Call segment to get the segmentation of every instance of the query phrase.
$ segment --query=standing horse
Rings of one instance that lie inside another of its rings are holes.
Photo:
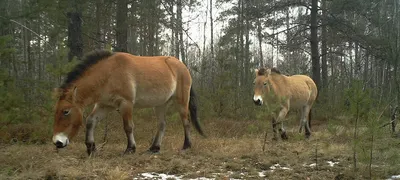
[[[83,108],[94,103],[94,107],[86,121],[86,142],[87,152],[89,155],[96,150],[94,139],[94,128],[98,121],[102,119],[112,110],[117,110],[121,114],[127,139],[127,147],[124,153],[135,153],[136,149],[136,145],[134,137],[134,124],[132,120],[132,110],[135,108],[154,108],[158,121],[158,130],[148,151],[155,153],[159,152],[166,125],[165,117],[166,109],[168,102],[173,101],[178,105],[180,116],[183,123],[185,137],[184,138],[183,150],[191,147],[191,143],[189,134],[190,128],[190,124],[188,119],[189,111],[192,122],[199,133],[204,136],[202,129],[198,120],[194,92],[192,88],[192,80],[188,69],[182,62],[173,57],[157,56],[151,57],[137,56],[121,52],[112,52],[101,50],[88,53],[82,63],[76,66],[68,75],[65,82],[60,88],[55,88],[57,97],[53,135],[53,142],[57,148],[62,148],[68,145],[70,139],[76,135],[82,123],[82,114]]]
[[[299,75],[287,76],[280,73],[277,69],[274,68],[270,69],[263,68],[255,70],[254,91],[254,95],[253,100],[255,104],[261,106],[265,102],[269,104],[275,103],[280,107],[280,111],[278,117],[273,119],[273,125],[274,139],[277,139],[276,123],[282,124],[280,129],[282,139],[287,139],[286,132],[283,126],[283,121],[290,109],[301,109],[301,115],[299,133],[301,133],[304,126],[305,130],[305,135],[307,139],[311,134],[310,128],[311,114],[311,109],[317,97],[317,87],[313,80],[309,76],[303,75]],[[271,93],[272,97],[267,95]]]

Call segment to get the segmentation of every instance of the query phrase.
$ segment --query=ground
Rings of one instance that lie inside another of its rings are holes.
[[[309,140],[304,140],[304,134],[298,134],[298,121],[292,120],[287,126],[289,141],[273,141],[269,123],[259,120],[250,120],[238,121],[226,119],[208,119],[202,120],[203,127],[207,135],[206,139],[192,129],[192,149],[183,152],[179,150],[183,144],[183,128],[179,119],[172,115],[167,123],[167,128],[159,155],[145,153],[151,142],[151,137],[155,132],[156,121],[152,117],[150,121],[143,118],[135,119],[135,138],[137,142],[137,150],[135,154],[121,155],[126,145],[126,138],[123,131],[121,120],[116,117],[108,118],[109,128],[107,136],[107,142],[92,158],[87,156],[83,138],[84,130],[75,138],[68,147],[57,151],[51,143],[51,133],[47,144],[39,144],[9,143],[0,145],[0,179],[153,179],[314,179],[353,179],[357,177],[363,179],[369,177],[368,163],[358,162],[359,171],[354,176],[353,169],[353,159],[350,128],[337,125],[333,126],[327,120],[313,121],[312,126],[313,134]],[[400,170],[392,166],[383,157],[378,157],[371,163],[373,179],[387,179],[394,175],[400,174]],[[97,126],[95,135],[97,146],[100,147],[103,139],[105,121]],[[400,140],[389,137],[386,138],[394,149],[392,154],[399,154]],[[265,150],[263,151],[265,129],[268,133],[265,142]],[[397,156],[384,156],[389,159]]]

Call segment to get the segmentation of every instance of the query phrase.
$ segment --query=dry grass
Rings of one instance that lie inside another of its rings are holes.
[[[304,140],[304,134],[297,134],[298,122],[292,120],[288,126],[289,141],[273,141],[269,123],[251,120],[241,122],[225,119],[207,119],[203,124],[208,137],[203,139],[196,131],[192,130],[192,149],[180,153],[180,149],[183,144],[183,128],[180,121],[172,114],[169,119],[166,132],[161,149],[161,153],[156,155],[144,153],[150,145],[151,139],[156,130],[154,117],[149,120],[139,119],[135,121],[135,136],[137,143],[137,152],[132,155],[121,155],[126,145],[126,138],[122,128],[122,123],[118,116],[108,118],[110,125],[107,144],[93,157],[87,157],[82,130],[79,135],[67,148],[56,152],[51,143],[40,145],[18,143],[13,145],[7,144],[0,145],[0,179],[132,179],[141,173],[148,172],[182,175],[186,178],[207,177],[213,177],[217,179],[235,178],[256,179],[330,179],[351,177],[352,153],[349,135],[346,127],[340,126],[328,130],[326,122],[314,122],[313,130],[314,132],[310,140]],[[382,179],[399,172],[388,166],[377,166],[374,170],[376,178]],[[102,141],[104,121],[97,126],[95,137],[98,144]],[[293,170],[281,170],[269,171],[271,166],[277,163]],[[262,151],[263,139],[266,127],[268,132],[265,152]],[[396,149],[398,154],[399,140],[388,139]],[[326,161],[339,161],[337,165],[331,168]],[[306,166],[318,161],[318,168]],[[262,178],[257,175],[264,170],[266,176]],[[380,157],[382,161],[388,160],[388,156]],[[364,173],[359,173],[359,177],[366,177]],[[391,153],[395,154],[396,150],[387,150]],[[117,123],[110,123],[112,118]],[[386,163],[380,162],[381,165]]]

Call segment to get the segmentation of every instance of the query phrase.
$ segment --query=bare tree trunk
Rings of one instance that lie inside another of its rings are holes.
[[[353,46],[353,42],[349,42],[348,51],[350,63],[349,78],[349,87],[350,85],[353,80],[354,65],[353,60],[353,52],[352,54]]]
[[[328,85],[328,84],[327,59],[328,48],[327,47],[327,26],[325,25],[320,28],[322,28],[321,37],[322,40],[321,45],[321,49],[322,57],[321,61],[322,79],[322,85],[323,89],[327,89]],[[325,21],[326,13],[326,1],[328,0],[322,0],[322,15]]]
[[[180,55],[181,55],[180,51],[181,47],[180,49],[181,43],[180,45],[180,40],[179,35],[180,37],[180,33],[182,30],[182,25],[181,27],[182,19],[182,0],[177,0],[177,9],[175,27],[175,45],[176,47],[175,52],[175,56],[176,54],[177,58],[181,58]]]
[[[245,49],[244,66],[244,79],[243,84],[244,82],[244,87],[250,88],[251,87],[250,84],[248,84],[250,82],[249,78],[250,74],[249,69],[250,71],[250,41],[249,37],[250,31],[250,23],[246,16],[245,25]],[[251,89],[248,89],[245,91],[250,92]],[[247,8],[247,3],[246,5],[246,10]],[[246,83],[247,82],[247,85]]]
[[[319,60],[318,43],[318,39],[317,32],[318,34],[317,20],[318,4],[318,0],[312,0],[311,11],[311,42],[310,40],[311,46],[312,66],[312,77],[316,84],[318,88],[319,90],[321,86],[320,73],[320,64]]]
[[[244,0],[240,0],[239,3],[240,1],[239,14],[240,12],[239,28],[239,32],[240,50],[239,62],[241,62],[238,64],[239,66],[240,77],[238,86],[240,87],[243,85],[244,79],[243,64],[244,66],[244,54],[245,50],[244,43],[244,6]],[[238,96],[240,95],[238,94],[237,94]]]
[[[259,19],[257,19],[257,35],[259,43],[258,46],[259,44],[259,55],[260,61],[259,66],[264,67],[264,62],[263,55],[262,46],[263,40],[262,31],[261,20]]]
[[[213,27],[214,29],[213,24],[213,11],[212,13],[213,7],[213,0],[210,0],[210,29],[211,31],[210,36],[211,40],[210,38],[211,43],[210,41],[211,45],[210,43],[211,53],[211,58],[212,62],[214,58],[214,49],[213,44],[214,46],[213,30],[214,32]]]
[[[203,28],[203,48],[202,52],[201,69],[201,77],[203,77],[200,82],[201,84],[201,89],[205,88],[204,87],[204,85],[207,80],[204,78],[207,77],[205,71],[207,66],[206,53],[206,30],[208,11],[209,6],[207,3],[207,8],[205,18],[206,20],[204,21]],[[213,30],[211,30],[211,35],[213,32]]]
[[[211,70],[211,71],[214,75],[214,71],[215,69],[213,65],[210,64],[217,64],[215,63],[214,48],[214,35],[213,37],[214,31],[214,25],[213,20],[214,22],[213,15],[213,0],[210,0],[209,9],[210,7],[210,50],[211,55],[209,63]],[[211,80],[212,84],[211,91],[213,94],[215,91],[215,85],[214,80],[215,82],[215,76],[213,75],[211,75]]]
[[[42,81],[42,72],[43,74],[42,65],[41,48],[42,39],[40,38],[38,38],[38,43],[37,47],[38,46],[37,50],[38,56],[38,80]],[[43,21],[39,18],[38,17],[37,28],[37,32],[40,36],[41,34],[41,26],[42,22],[40,21]],[[40,18],[40,15],[39,16]]]
[[[359,48],[359,43],[357,42],[356,41],[354,49],[355,53],[354,59],[355,63],[355,70],[354,74],[355,78],[360,79],[361,79],[360,73],[361,69],[360,57]]]
[[[96,3],[96,12],[95,10],[96,18],[95,16],[96,22],[96,35],[95,35],[98,41],[102,41],[101,32],[101,24],[102,16],[101,18],[102,13],[101,9],[102,5],[102,1],[101,0],[97,0]],[[101,43],[100,42],[96,42],[95,48],[100,49],[103,47]]]
[[[127,0],[117,0],[116,25],[116,42],[117,40],[116,46],[116,50],[122,52],[127,52],[127,31],[128,27],[127,20],[127,14],[128,10],[127,5]]]
[[[170,20],[171,28],[171,49],[170,49],[172,56],[178,57],[180,55],[176,54],[175,49],[175,37],[176,27],[175,29],[176,25],[175,14],[173,10],[174,8],[174,0],[170,0],[168,2],[167,0],[169,7],[168,6],[169,10],[169,11],[171,14]]]
[[[290,63],[289,68],[290,66],[290,72],[296,74],[298,73],[297,69],[298,64],[295,62],[296,60],[291,58],[290,55],[292,51],[291,43],[290,28],[290,17],[289,10],[290,12],[290,7],[287,7],[285,11],[286,19],[285,18],[286,32],[286,47],[285,60]]]
[[[129,27],[130,37],[129,36],[130,41],[128,43],[128,52],[132,53],[133,54],[138,54],[138,48],[137,41],[138,37],[137,33],[138,33],[137,27],[138,25],[138,21],[136,17],[137,12],[137,8],[138,4],[136,0],[132,0],[131,2],[130,15],[130,29]]]
[[[69,61],[71,61],[75,56],[79,59],[82,57],[83,53],[82,29],[82,14],[81,9],[77,0],[72,0],[70,3],[72,8],[71,12],[68,12],[67,15],[69,20],[68,29],[68,46],[70,49],[68,56]]]

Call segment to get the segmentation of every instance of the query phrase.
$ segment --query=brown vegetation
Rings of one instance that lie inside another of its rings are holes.
[[[133,155],[121,155],[125,147],[126,138],[121,130],[123,123],[110,124],[107,138],[108,142],[92,157],[87,157],[82,130],[69,146],[57,152],[50,140],[44,144],[30,144],[21,142],[1,144],[0,151],[0,179],[77,179],[131,179],[135,177],[140,179],[139,173],[152,172],[177,175],[189,178],[206,177],[220,179],[232,178],[269,179],[332,179],[336,177],[340,179],[351,178],[351,130],[345,126],[333,125],[325,121],[313,121],[312,129],[315,135],[310,140],[304,140],[303,136],[297,133],[297,120],[292,117],[288,125],[289,141],[271,141],[272,133],[269,122],[256,120],[236,121],[225,119],[212,119],[202,120],[208,137],[204,139],[193,130],[193,148],[187,151],[179,152],[184,138],[180,121],[175,114],[170,114],[168,119],[165,137],[160,154],[149,154],[145,153],[156,130],[156,124],[155,117],[145,118],[141,115],[137,115],[135,122],[135,135],[137,143],[137,152]],[[395,153],[400,147],[399,140],[392,139],[388,136],[384,141],[389,142],[391,149],[386,149],[382,146],[377,145],[377,150],[380,154],[376,159],[373,169],[373,176],[380,179],[396,174],[400,174],[399,167],[389,167],[387,163],[391,154]],[[96,127],[96,141],[101,144],[103,136],[105,120]],[[268,132],[266,152],[262,151],[265,128]],[[270,168],[275,164],[289,168],[292,170],[277,169],[272,172]],[[340,162],[332,167],[326,161]],[[258,172],[265,172],[265,177],[260,177]],[[112,113],[108,118],[116,118],[116,114]],[[360,173],[360,177],[367,177],[367,174]],[[43,133],[44,137],[51,136]],[[311,166],[315,162],[318,166]],[[367,168],[365,164],[360,168]]]

